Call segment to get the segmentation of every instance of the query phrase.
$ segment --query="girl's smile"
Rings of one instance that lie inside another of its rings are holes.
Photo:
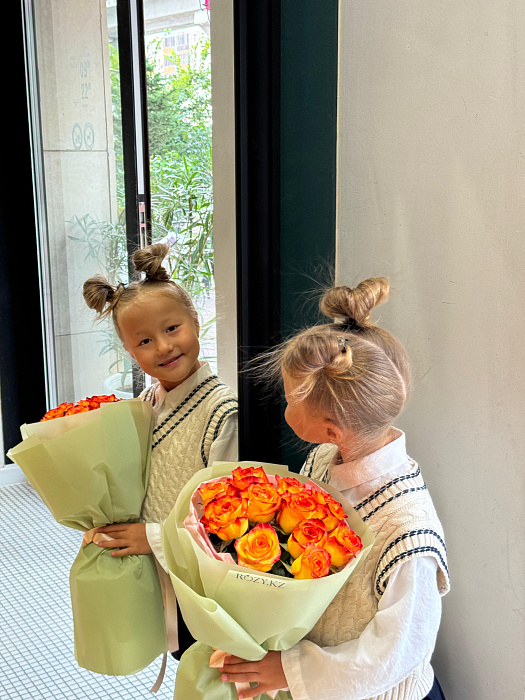
[[[124,309],[119,319],[119,325],[125,348],[147,374],[157,379],[168,392],[183,382],[201,366],[198,357],[200,348],[198,336],[199,328],[197,319],[169,292],[159,292],[138,299]]]
[[[182,355],[178,355],[177,357],[171,358],[159,364],[159,366],[164,367],[173,367],[182,357]]]

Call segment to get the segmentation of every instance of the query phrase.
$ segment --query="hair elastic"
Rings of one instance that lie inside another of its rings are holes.
[[[354,318],[347,317],[342,320],[340,324],[342,330],[349,332],[359,331],[362,328],[356,322]]]
[[[119,297],[122,293],[125,290],[126,286],[123,282],[118,282],[113,295],[115,297]]]
[[[337,340],[338,342],[339,348],[342,354],[345,354],[347,351],[348,340],[346,337],[342,336],[337,336]]]

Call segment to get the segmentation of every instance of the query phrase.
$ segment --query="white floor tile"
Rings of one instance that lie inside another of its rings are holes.
[[[32,487],[27,482],[0,487],[0,698],[7,700],[135,700],[146,699],[172,700],[177,663],[170,656],[164,682],[159,692],[154,696],[148,691],[156,679],[161,663],[160,657],[146,669],[132,676],[122,677],[102,676],[78,667],[74,657],[73,628],[68,585],[69,569],[76,556],[81,540],[81,534],[56,523]]]

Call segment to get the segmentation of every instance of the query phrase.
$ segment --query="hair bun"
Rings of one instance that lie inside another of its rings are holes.
[[[116,289],[111,285],[107,279],[100,275],[95,275],[84,282],[83,289],[83,296],[85,301],[89,308],[94,309],[100,315],[106,315],[111,310],[116,294]],[[106,305],[108,305],[108,309],[104,312]]]
[[[137,251],[133,254],[133,261],[135,268],[138,272],[144,272],[148,280],[167,281],[171,278],[168,272],[161,264],[169,251],[169,246],[166,244],[153,244]]]
[[[387,300],[389,291],[389,280],[384,277],[366,279],[353,289],[347,286],[340,286],[329,289],[323,296],[320,303],[320,309],[327,316],[334,318],[341,318],[353,320],[360,327],[370,325],[370,312],[376,306]]]

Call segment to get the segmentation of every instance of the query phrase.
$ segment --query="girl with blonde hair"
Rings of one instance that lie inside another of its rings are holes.
[[[404,349],[394,336],[370,321],[370,311],[388,298],[389,284],[387,278],[371,278],[352,288],[341,286],[327,290],[321,301],[321,310],[335,322],[304,330],[261,359],[258,374],[271,380],[282,379],[287,403],[285,420],[301,439],[317,444],[309,454],[301,473],[337,487],[376,534],[371,552],[303,640],[285,652],[272,651],[260,662],[249,662],[234,656],[226,658],[221,678],[224,682],[247,681],[259,684],[241,696],[248,699],[273,689],[289,687],[293,700],[442,700],[442,692],[430,664],[441,617],[441,598],[450,588],[443,531],[418,465],[407,455],[404,433],[392,425],[406,404],[410,391],[409,365]]]
[[[84,283],[84,298],[88,306],[96,311],[99,319],[110,315],[124,347],[141,368],[156,381],[141,393],[140,399],[151,403],[155,414],[149,481],[141,515],[142,522],[109,525],[98,529],[114,538],[108,542],[100,542],[98,546],[114,548],[111,556],[153,553],[156,559],[168,613],[170,651],[182,653],[193,641],[174,605],[174,595],[161,547],[161,523],[170,512],[182,487],[198,471],[218,460],[231,461],[237,459],[237,400],[232,391],[213,374],[208,364],[199,359],[199,320],[193,303],[187,292],[172,280],[162,263],[169,250],[168,245],[158,244],[137,251],[133,257],[135,269],[145,275],[143,279],[115,287],[101,276],[92,277]],[[178,616],[178,644],[176,630]]]

